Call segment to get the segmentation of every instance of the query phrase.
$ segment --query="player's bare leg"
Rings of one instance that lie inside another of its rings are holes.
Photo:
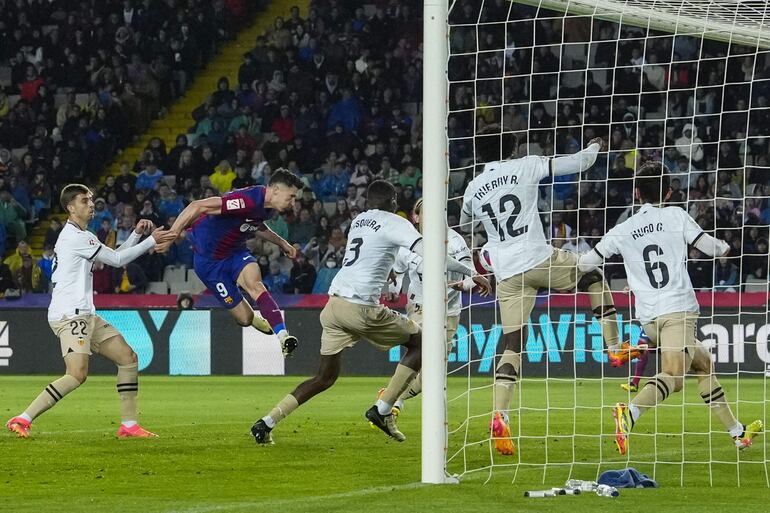
[[[251,428],[251,433],[258,444],[268,444],[273,443],[271,432],[273,428],[301,405],[329,388],[335,383],[341,372],[341,353],[330,355],[321,355],[319,367],[316,375],[297,386],[294,391],[287,395],[266,415],[257,421]]]
[[[498,361],[495,372],[494,391],[494,412],[490,427],[496,450],[503,455],[513,455],[515,451],[515,446],[511,438],[508,413],[517,382],[520,374],[522,343],[525,327],[520,330],[502,335],[502,344],[503,352]]]
[[[578,291],[588,293],[593,314],[600,324],[602,332],[602,337],[608,352],[609,359],[612,366],[620,366],[642,355],[647,348],[641,344],[636,347],[632,347],[629,342],[620,342],[619,337],[616,310],[613,297],[608,285],[601,273],[597,271],[592,271],[583,275],[577,283]]]
[[[396,421],[397,416],[393,414],[393,406],[398,399],[410,386],[420,371],[422,355],[421,351],[422,337],[421,333],[415,333],[403,346],[405,352],[396,368],[395,372],[384,391],[380,394],[376,402],[370,409],[366,411],[365,416],[372,426],[378,428],[390,437],[400,442],[404,441],[406,437],[398,428]]]
[[[636,422],[644,412],[664,401],[673,393],[681,391],[686,373],[690,368],[693,360],[692,347],[684,351],[680,350],[662,351],[661,356],[661,372],[651,378],[634,398],[628,406],[620,402],[612,409],[616,427],[616,445],[620,454],[625,454],[628,450],[628,437]]]
[[[696,344],[695,354],[691,366],[691,371],[696,374],[698,381],[698,388],[702,399],[733,439],[736,446],[740,451],[752,446],[753,438],[763,431],[763,424],[761,420],[757,420],[745,425],[736,419],[726,399],[725,394],[714,372],[711,355],[705,348],[699,340]]]
[[[116,434],[120,438],[136,438],[156,437],[157,435],[142,428],[138,423],[138,406],[137,402],[138,392],[138,359],[136,354],[126,342],[122,336],[118,335],[104,341],[99,349],[99,353],[117,365],[117,382],[116,387],[119,395],[121,407],[121,426]]]
[[[21,414],[10,419],[6,424],[7,428],[22,438],[28,438],[32,421],[59,402],[65,396],[77,388],[86,381],[88,373],[89,354],[73,353],[68,354],[64,357],[65,367],[65,375],[50,383],[32,402]]]
[[[288,356],[296,349],[298,342],[296,337],[288,333],[282,313],[269,292],[262,283],[261,271],[257,263],[251,262],[242,269],[237,281],[238,285],[245,290],[254,302],[254,309],[249,305],[250,314],[242,308],[237,313],[233,312],[238,322],[243,326],[253,325],[257,329],[264,333],[274,333],[278,336],[284,356]],[[270,332],[266,331],[264,320],[269,326]],[[255,310],[258,310],[260,315],[256,315]],[[230,311],[238,309],[240,305]]]

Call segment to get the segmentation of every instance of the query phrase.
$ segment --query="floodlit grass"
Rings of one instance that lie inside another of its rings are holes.
[[[625,490],[616,501],[592,496],[525,499],[522,491],[561,485],[568,476],[593,480],[599,471],[630,465],[613,451],[611,417],[607,406],[625,398],[616,381],[525,380],[522,390],[524,410],[511,418],[520,453],[510,459],[491,454],[488,438],[489,380],[475,379],[470,393],[464,379],[450,379],[450,435],[451,472],[464,474],[460,485],[420,486],[419,399],[408,403],[399,423],[409,440],[399,445],[367,425],[362,416],[387,378],[342,378],[333,389],[303,406],[275,430],[276,446],[256,446],[248,433],[250,425],[298,383],[299,378],[186,377],[141,377],[142,425],[162,436],[152,440],[116,440],[118,402],[113,378],[96,376],[34,424],[32,439],[22,440],[5,431],[0,438],[0,503],[7,512],[153,512],[352,511],[489,511],[494,509],[540,511],[568,508],[574,512],[605,510],[642,511],[765,511],[768,505],[766,437],[759,437],[751,449],[738,454],[718,424],[709,425],[709,412],[699,401],[694,385],[685,390],[685,409],[677,396],[665,407],[642,418],[631,441],[630,466],[654,475],[661,484],[660,490]],[[19,412],[50,381],[46,376],[0,377],[0,411],[4,420]],[[762,379],[740,380],[740,419],[745,422],[765,416],[765,383]],[[735,399],[736,380],[721,380],[730,397]],[[463,423],[469,410],[472,420]],[[682,427],[691,433],[681,437]]]

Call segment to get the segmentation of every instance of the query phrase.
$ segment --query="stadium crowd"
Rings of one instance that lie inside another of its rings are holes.
[[[563,177],[541,187],[543,218],[553,244],[577,251],[589,249],[608,228],[628,217],[632,203],[634,168],[648,158],[662,159],[672,172],[672,194],[668,201],[686,208],[702,228],[731,243],[731,255],[714,263],[692,248],[688,268],[695,288],[740,291],[747,281],[767,282],[770,175],[768,171],[770,64],[767,54],[748,47],[656,32],[587,18],[534,18],[536,9],[500,0],[481,2],[457,1],[450,16],[449,109],[450,225],[457,225],[463,188],[473,175],[473,133],[494,123],[519,135],[519,155],[553,155],[575,153],[594,137],[604,137],[607,150],[584,176]],[[271,228],[301,249],[299,258],[292,262],[281,257],[277,247],[252,240],[268,288],[273,292],[324,293],[342,262],[349,223],[363,207],[366,187],[375,177],[390,180],[398,190],[399,212],[406,216],[422,194],[420,101],[422,96],[421,2],[388,0],[366,6],[351,0],[314,1],[304,19],[295,7],[245,53],[236,84],[222,78],[206,102],[192,113],[197,123],[170,148],[156,138],[136,163],[123,162],[120,175],[108,177],[98,193],[92,231],[109,244],[121,244],[138,218],[170,224],[187,202],[248,185],[267,183],[273,170],[283,166],[301,176],[306,185],[294,211],[270,220]],[[88,144],[91,126],[103,126],[105,131],[127,129],[98,119],[129,104],[114,100],[132,86],[130,65],[125,63],[126,78],[103,80],[100,73],[84,73],[96,102],[107,103],[69,125],[79,135],[48,143],[54,133],[65,134],[64,128],[43,123],[39,140],[49,152],[30,152],[27,178],[34,192],[37,168],[45,169],[41,197],[52,197],[47,176],[81,179],[100,167],[83,158],[83,144]],[[95,291],[141,292],[146,282],[161,280],[164,265],[191,265],[192,251],[183,239],[166,255],[148,255],[135,266],[113,272],[95,268]],[[41,273],[25,271],[28,259],[21,244],[8,268],[10,281],[22,269],[25,289],[44,288],[46,254],[40,260]],[[142,69],[149,73],[164,54],[136,43],[130,52],[119,43],[99,64],[126,57],[151,58]],[[14,209],[20,210],[11,172],[0,196],[0,219],[11,228]],[[177,96],[184,86],[174,65],[157,85],[168,95],[153,108]],[[171,18],[174,28],[188,23],[194,40],[204,2],[190,2],[197,10]],[[160,28],[170,43],[184,41],[183,31]],[[624,278],[621,265],[608,265],[609,278]],[[108,14],[100,32],[108,35],[116,32]],[[0,102],[0,134],[10,121]],[[228,38],[229,25],[225,24],[215,39]],[[73,173],[72,162],[85,162],[85,168]],[[472,241],[477,248],[485,242],[478,232]],[[68,147],[75,146],[79,158],[69,158]],[[39,197],[30,192],[26,201],[34,206]],[[57,37],[65,37],[68,15]],[[61,174],[50,168],[68,162]],[[127,134],[108,136],[114,144]],[[93,151],[93,159],[110,152]],[[56,225],[48,233],[55,241]]]
[[[230,39],[255,11],[256,3],[239,0],[83,0],[76,2],[61,0],[0,0],[0,253],[5,253],[6,240],[17,243],[26,237],[28,227],[49,210],[63,184],[74,182],[95,182],[107,163],[111,162],[119,150],[147,128],[151,120],[163,115],[168,104],[184,93],[195,72],[213,56],[221,43]]]

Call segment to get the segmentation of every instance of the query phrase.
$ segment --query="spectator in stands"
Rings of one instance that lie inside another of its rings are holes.
[[[184,208],[184,202],[177,194],[175,190],[170,188],[167,184],[163,183],[159,188],[159,193],[158,212],[162,219],[166,219],[172,216],[177,216]]]
[[[764,238],[759,238],[756,242],[756,246],[754,250],[751,254],[745,254],[743,257],[742,269],[744,274],[748,277],[757,279],[767,281],[768,277],[768,241]]]
[[[0,295],[4,295],[8,289],[15,288],[13,277],[13,275],[8,265],[4,263],[0,263]]]
[[[179,265],[184,266],[189,269],[193,267],[193,253],[192,246],[187,238],[187,232],[183,231],[180,236],[171,247],[166,255],[166,265]],[[173,223],[176,219],[176,217],[170,217],[167,221],[168,226],[173,225]]]
[[[704,156],[703,141],[697,135],[697,128],[691,123],[686,123],[682,130],[682,134],[675,142],[677,151],[682,155],[688,157],[692,165],[698,169],[702,169],[702,164]]]
[[[113,249],[116,247],[116,232],[113,228],[112,221],[106,218],[103,218],[100,226],[96,232],[95,232],[100,242]]]
[[[114,293],[118,294],[127,293],[143,293],[148,280],[141,266],[134,262],[125,265],[121,268],[115,269],[113,273]]]
[[[26,227],[24,221],[27,215],[27,210],[12,196],[8,187],[4,187],[0,192],[0,223],[4,225],[7,233],[17,241],[21,241],[26,238]]]
[[[157,212],[153,203],[150,199],[144,199],[142,202],[142,208],[138,214],[138,219],[146,219],[151,221],[156,227],[162,225],[162,220],[160,216]]]
[[[40,293],[48,290],[48,283],[41,269],[35,260],[29,253],[22,257],[22,265],[14,274],[14,283],[15,287],[25,293]]]
[[[44,249],[41,258],[38,260],[37,265],[41,270],[46,280],[50,283],[52,278],[54,262],[55,258],[54,247],[49,245],[44,245]]]
[[[303,208],[295,221],[290,226],[290,242],[294,243],[298,243],[304,246],[306,244],[314,237],[316,236],[317,229],[317,225],[314,223],[309,210]]]
[[[62,225],[57,218],[51,218],[49,226],[45,234],[44,242],[44,246],[54,247],[62,228]]]
[[[216,167],[214,173],[211,174],[209,178],[212,185],[218,190],[219,194],[224,194],[232,189],[232,184],[236,177],[236,175],[233,171],[228,160],[222,160]]]
[[[13,276],[21,267],[23,262],[23,258],[27,256],[31,256],[30,248],[27,242],[23,240],[18,242],[16,249],[13,254],[5,258],[3,262],[10,270]]]
[[[157,167],[157,163],[153,161],[146,162],[146,167],[137,177],[135,184],[136,190],[141,190],[150,191],[154,190],[159,181],[163,179],[164,173]]]
[[[110,210],[106,208],[106,202],[104,198],[100,197],[94,200],[94,216],[88,225],[88,230],[96,234],[102,226],[103,221],[107,221],[108,225],[112,226],[114,221],[114,217]]]
[[[693,286],[696,290],[711,290],[714,282],[714,274],[713,261],[705,255],[695,248],[691,248],[689,252],[689,257],[687,266],[689,274],[691,278]]]
[[[281,271],[280,263],[276,260],[272,260],[269,265],[269,274],[264,278],[263,282],[268,291],[274,294],[284,293],[289,285],[290,281],[289,277]]]
[[[124,243],[132,233],[134,229],[134,219],[130,216],[124,216],[119,219],[120,221],[118,227],[116,231],[116,247],[118,247]]]
[[[339,271],[338,265],[335,259],[331,257],[328,257],[322,262],[322,266],[318,272],[312,291],[313,294],[327,294],[332,281]]]
[[[736,285],[738,285],[739,274],[737,266],[727,257],[721,257],[717,259],[717,264],[714,269],[714,289],[718,291],[729,292],[736,292]]]
[[[291,293],[298,294],[308,294],[312,292],[316,279],[316,269],[308,260],[304,254],[299,252],[291,270],[289,288]]]
[[[247,168],[243,165],[236,165],[235,170],[236,178],[233,180],[231,185],[232,189],[238,189],[254,185],[254,182],[248,174]]]

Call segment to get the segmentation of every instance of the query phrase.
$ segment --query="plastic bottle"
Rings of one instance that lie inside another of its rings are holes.
[[[598,486],[595,481],[589,481],[573,479],[568,479],[565,484],[565,488],[570,489],[575,489],[580,490],[586,492],[594,492]]]
[[[597,496],[605,497],[609,497],[614,498],[620,495],[618,490],[614,487],[606,485],[598,485],[595,492]]]

